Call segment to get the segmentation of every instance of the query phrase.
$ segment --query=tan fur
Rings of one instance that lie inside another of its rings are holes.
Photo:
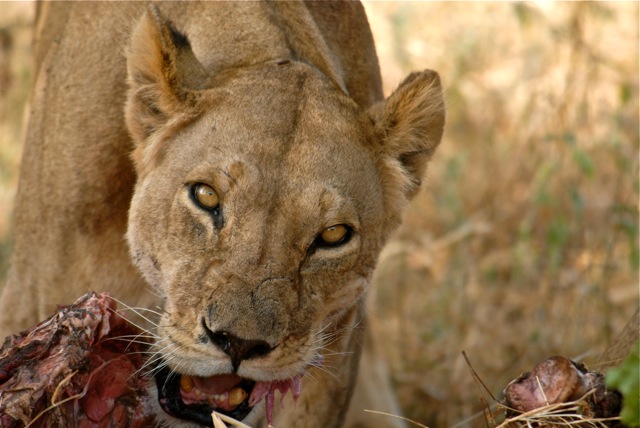
[[[60,303],[69,303],[86,290],[108,291],[131,306],[162,310],[156,333],[162,338],[158,348],[176,371],[205,377],[231,371],[230,359],[207,339],[204,328],[267,343],[274,349],[262,357],[243,360],[237,369],[240,376],[267,381],[307,372],[298,406],[288,405],[276,414],[279,427],[339,427],[343,422],[355,381],[364,328],[363,300],[381,247],[400,221],[406,204],[419,187],[426,165],[440,141],[444,124],[443,94],[436,72],[412,73],[386,101],[381,100],[380,76],[371,36],[361,5],[353,2],[243,2],[169,3],[147,8],[143,3],[76,3],[47,3],[40,6],[36,50],[36,78],[16,210],[16,243],[9,278],[1,299],[0,325],[4,334],[19,330],[45,317]],[[309,249],[320,231],[340,223],[354,228],[352,238],[342,247]],[[206,183],[219,193],[221,214],[216,218],[196,205],[189,191],[193,183]],[[326,355],[324,368],[309,367],[319,350]],[[373,425],[360,413],[351,422]],[[170,426],[191,426],[165,416]],[[253,411],[250,423],[261,415]]]

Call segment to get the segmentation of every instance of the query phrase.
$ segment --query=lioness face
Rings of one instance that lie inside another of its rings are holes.
[[[175,133],[157,142],[156,167],[139,178],[130,212],[128,239],[137,265],[166,302],[158,330],[165,359],[176,371],[203,378],[236,372],[242,378],[267,382],[294,378],[319,361],[319,351],[324,345],[323,334],[362,298],[384,236],[382,188],[371,146],[372,126],[350,99],[331,86],[319,73],[302,64],[286,63],[243,72],[221,90],[210,90],[206,96],[207,112]],[[163,219],[149,223],[150,213]]]
[[[398,223],[404,204],[417,187],[425,164],[440,139],[444,119],[438,77],[432,72],[412,75],[388,101],[364,112],[332,81],[310,65],[286,59],[204,76],[194,90],[180,84],[181,62],[187,62],[191,82],[200,71],[185,40],[150,19],[139,26],[129,58],[130,93],[126,119],[137,146],[134,158],[139,173],[129,216],[128,240],[133,260],[164,301],[163,313],[158,325],[158,388],[160,403],[169,415],[207,425],[211,408],[243,420],[264,397],[273,400],[273,390],[300,392],[300,378],[310,367],[322,365],[322,351],[359,321],[354,320],[384,242]]]

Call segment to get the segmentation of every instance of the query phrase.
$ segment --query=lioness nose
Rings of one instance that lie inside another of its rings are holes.
[[[263,356],[271,352],[273,348],[265,341],[259,340],[251,340],[243,339],[225,331],[219,331],[213,332],[203,323],[207,335],[211,342],[219,348],[230,357],[234,371],[236,371],[242,361]]]

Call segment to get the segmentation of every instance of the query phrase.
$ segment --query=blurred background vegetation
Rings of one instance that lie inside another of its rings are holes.
[[[463,349],[486,386],[497,396],[508,382],[546,357],[556,353],[585,362],[592,370],[607,362],[598,359],[639,305],[638,197],[639,193],[638,2],[544,2],[367,2],[365,6],[374,31],[387,94],[413,69],[437,69],[446,88],[448,115],[444,140],[430,167],[425,188],[416,198],[402,228],[382,254],[369,307],[383,357],[387,359],[403,411],[413,420],[432,427],[485,427],[480,392],[461,353]],[[31,3],[2,3],[0,17],[0,284],[4,281],[11,244],[12,205],[20,160],[23,109],[28,92],[33,11]]]
[[[32,28],[34,12],[34,2],[0,2],[0,287],[4,284],[11,246],[11,231],[13,200],[15,196],[21,151],[24,108],[29,92],[31,61]]]

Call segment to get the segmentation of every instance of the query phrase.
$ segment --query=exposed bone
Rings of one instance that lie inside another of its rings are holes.
[[[532,372],[526,373],[510,383],[504,391],[509,407],[522,411],[527,411],[547,405],[566,402],[577,399],[588,392],[592,387],[592,380],[585,368],[576,364],[564,357],[554,355],[536,366]]]
[[[603,426],[620,427],[615,419],[619,416],[622,402],[622,395],[618,391],[607,388],[602,373],[589,371],[584,364],[577,363],[561,356],[553,356],[539,363],[532,371],[522,375],[508,384],[504,391],[505,401],[508,417],[550,406],[582,400],[586,403],[588,408],[582,408],[580,417],[603,418],[615,418],[605,422]]]

